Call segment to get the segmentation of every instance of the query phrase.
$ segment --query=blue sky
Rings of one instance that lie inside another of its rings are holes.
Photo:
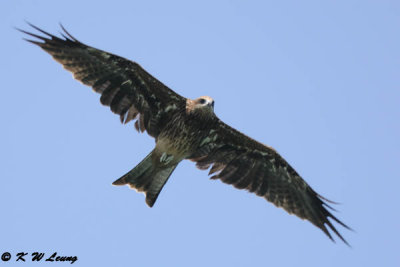
[[[79,256],[76,266],[399,266],[400,219],[398,194],[400,171],[400,77],[399,1],[198,1],[115,1],[1,1],[0,6],[2,97],[0,143],[1,176],[0,199],[2,208],[0,253],[40,252]],[[126,187],[113,187],[111,183],[136,165],[154,146],[153,139],[134,130],[132,124],[120,125],[118,117],[100,104],[98,95],[76,81],[43,51],[22,40],[22,34],[12,27],[28,29],[25,19],[52,33],[59,33],[59,21],[76,37],[85,43],[136,61],[161,81],[183,96],[193,98],[207,94],[215,98],[217,115],[227,123],[252,137],[277,149],[317,192],[340,203],[336,215],[356,231],[351,232],[337,226],[353,248],[330,242],[320,230],[249,193],[207,178],[207,173],[196,169],[192,162],[182,162],[175,171],[152,210],[145,205],[144,196]],[[11,266],[16,263],[12,260],[1,265]]]

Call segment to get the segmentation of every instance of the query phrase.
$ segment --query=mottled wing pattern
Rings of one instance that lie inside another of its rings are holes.
[[[225,183],[230,184],[239,189],[245,189],[261,197],[284,209],[289,213],[309,221],[319,228],[332,240],[333,239],[327,227],[331,229],[343,242],[347,243],[328,218],[332,219],[349,230],[349,228],[329,212],[326,207],[331,208],[326,202],[331,202],[315,192],[299,175],[275,150],[256,141],[248,137],[219,120],[215,127],[212,127],[208,135],[202,142],[199,150],[192,155],[190,159],[196,162],[196,166],[201,169],[207,169],[211,167],[209,174],[213,174],[212,179],[220,179]]]
[[[111,111],[119,115],[122,123],[127,123],[132,120],[137,119],[135,123],[135,128],[141,132],[147,131],[149,135],[156,137],[162,129],[170,114],[185,106],[186,99],[177,94],[148,73],[136,63],[123,58],[95,48],[85,45],[73,37],[61,26],[64,32],[62,34],[63,38],[59,38],[40,29],[33,25],[28,24],[45,35],[45,37],[21,30],[20,31],[42,41],[26,40],[39,46],[48,53],[58,62],[62,64],[64,68],[73,73],[74,78],[80,81],[84,84],[92,87],[94,91],[101,94],[100,100],[103,105],[110,106]]]

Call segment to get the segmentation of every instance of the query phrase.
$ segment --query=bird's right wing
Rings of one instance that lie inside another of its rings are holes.
[[[185,107],[186,99],[173,91],[152,76],[136,63],[126,59],[98,49],[85,45],[73,37],[63,28],[64,34],[61,35],[65,38],[60,38],[46,32],[31,24],[28,24],[45,35],[45,37],[22,30],[19,30],[42,41],[26,40],[37,45],[51,55],[55,60],[63,65],[65,69],[73,73],[74,78],[86,85],[91,86],[94,91],[101,94],[100,100],[103,105],[110,106],[111,111],[119,115],[122,123],[127,123],[132,120],[137,119],[135,126],[138,131],[142,132],[146,130],[152,137],[157,137],[171,114]]]

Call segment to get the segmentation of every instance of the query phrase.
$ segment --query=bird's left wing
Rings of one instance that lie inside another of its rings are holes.
[[[94,91],[101,94],[100,102],[103,104],[111,107],[111,111],[120,115],[121,122],[126,123],[132,120],[137,119],[135,126],[137,130],[142,132],[146,130],[150,136],[156,137],[165,125],[165,123],[170,115],[174,112],[185,107],[186,99],[173,91],[149,74],[137,63],[101,50],[85,45],[72,36],[61,26],[64,32],[60,34],[65,38],[60,38],[46,32],[31,24],[28,24],[46,36],[42,36],[18,29],[19,30],[42,41],[26,40],[37,45],[51,55],[55,60],[63,65],[65,69],[73,73],[74,78],[78,80],[84,84],[92,87]]]
[[[201,169],[207,169],[211,167],[209,174],[214,174],[210,179],[220,179],[225,183],[230,184],[239,189],[245,189],[263,198],[284,209],[289,213],[309,221],[319,228],[332,240],[333,239],[327,227],[331,229],[341,240],[347,244],[345,240],[328,218],[332,219],[344,227],[349,229],[347,226],[330,213],[326,207],[331,208],[326,202],[331,202],[314,191],[299,175],[275,150],[252,139],[229,126],[217,119],[217,123],[211,126],[207,136],[201,143],[200,147],[190,158],[190,160],[197,162],[196,166]]]

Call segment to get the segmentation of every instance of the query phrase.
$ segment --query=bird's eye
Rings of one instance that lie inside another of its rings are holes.
[[[201,104],[205,104],[206,102],[206,100],[204,99],[200,99],[199,102]]]

